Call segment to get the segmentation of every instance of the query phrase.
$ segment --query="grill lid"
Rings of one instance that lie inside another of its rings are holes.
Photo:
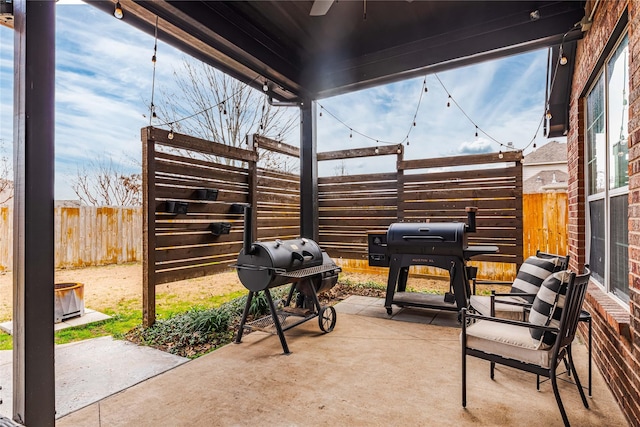
[[[466,246],[465,223],[394,223],[389,226],[387,233],[387,245],[388,253],[405,253],[424,254],[437,253],[446,254],[449,252],[461,252]]]

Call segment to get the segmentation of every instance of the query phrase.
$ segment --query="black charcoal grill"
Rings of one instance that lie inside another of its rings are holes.
[[[279,336],[284,353],[288,355],[289,351],[283,332],[318,316],[320,329],[324,332],[330,332],[335,327],[336,313],[333,307],[320,305],[317,295],[332,288],[337,282],[338,274],[341,270],[321,248],[315,241],[305,238],[264,242],[252,242],[251,231],[251,207],[245,207],[244,246],[238,256],[236,267],[240,281],[250,291],[247,300],[235,342],[240,343],[244,330],[259,330],[275,333]],[[270,315],[247,323],[251,301],[257,292],[264,292],[270,308]],[[281,309],[277,309],[269,289],[288,284],[292,284],[287,297],[282,303]],[[295,295],[295,308],[290,304]]]
[[[385,302],[388,315],[392,313],[392,305],[403,306],[413,306],[458,311],[468,306],[470,291],[469,281],[474,275],[474,268],[466,266],[466,261],[478,255],[496,253],[499,249],[495,246],[468,246],[467,233],[476,232],[476,207],[466,208],[469,224],[455,222],[451,223],[392,223],[385,234],[379,233],[370,233],[368,237],[369,249],[369,265],[390,267]],[[406,292],[406,285],[410,265],[423,265],[436,267],[448,270],[450,277],[450,291],[443,296]]]

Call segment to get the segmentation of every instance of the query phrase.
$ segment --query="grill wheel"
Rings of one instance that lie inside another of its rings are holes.
[[[336,309],[332,306],[322,306],[318,315],[319,326],[322,331],[326,333],[330,332],[334,329],[336,322]]]

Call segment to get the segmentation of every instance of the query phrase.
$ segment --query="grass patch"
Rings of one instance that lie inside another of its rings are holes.
[[[117,339],[125,339],[127,333],[141,324],[142,320],[142,310],[140,300],[136,299],[120,300],[115,308],[101,310],[106,314],[113,317],[107,320],[65,329],[55,332],[54,338],[55,344],[63,344],[110,335]],[[178,300],[175,295],[168,296],[159,294],[157,300],[156,315],[158,319],[167,319],[195,308],[193,302]],[[242,295],[245,291],[239,291],[224,295],[212,296],[198,302],[197,309],[205,309],[217,307]],[[5,333],[0,333],[0,350],[11,350],[13,346],[12,336]]]

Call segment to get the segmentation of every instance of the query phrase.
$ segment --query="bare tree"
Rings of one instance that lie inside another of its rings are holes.
[[[0,157],[0,204],[5,204],[14,197],[14,188],[12,162],[6,153],[6,146],[4,140],[0,138],[0,153],[4,153]]]
[[[334,168],[334,175],[337,176],[344,176],[348,175],[346,164],[344,159],[342,159],[339,164],[337,164]]]
[[[110,157],[109,160],[94,161],[78,170],[76,177],[72,178],[72,188],[78,197],[84,204],[96,206],[137,206],[141,205],[142,197],[142,185],[141,174],[137,173],[127,173],[113,163]]]
[[[299,112],[290,108],[276,107],[269,104],[264,94],[225,74],[203,63],[185,58],[179,68],[174,71],[177,92],[173,93],[161,92],[162,101],[157,106],[158,117],[175,131],[235,147],[241,147],[246,141],[246,135],[256,133],[278,140],[283,140],[295,126]],[[290,171],[294,168],[291,161],[286,161],[284,156],[274,153],[265,153],[259,149],[261,167]]]

